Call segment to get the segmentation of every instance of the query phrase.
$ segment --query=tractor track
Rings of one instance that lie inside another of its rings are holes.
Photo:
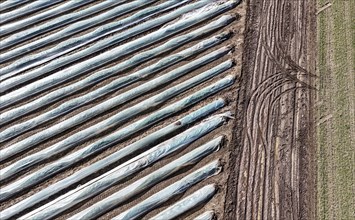
[[[312,100],[315,64],[311,58],[315,53],[315,34],[313,30],[315,22],[315,1],[282,1],[248,0],[248,6],[240,93],[238,97],[238,111],[241,118],[236,120],[234,137],[235,149],[232,157],[231,167],[235,167],[230,172],[227,201],[233,201],[226,205],[226,214],[229,219],[315,219],[315,200],[314,159],[315,151],[312,126],[313,117]]]

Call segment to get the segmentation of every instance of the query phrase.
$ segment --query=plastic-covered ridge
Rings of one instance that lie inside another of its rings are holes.
[[[187,29],[190,27],[224,12],[232,7],[231,3],[226,3],[221,5],[217,5],[208,11],[204,11],[200,13],[196,12],[196,16],[191,17],[177,22],[172,25],[162,29],[160,29],[147,35],[107,51],[95,57],[89,59],[63,70],[57,72],[49,76],[34,82],[19,89],[3,96],[0,104],[0,108],[3,107],[8,106],[18,101],[40,92],[55,85],[57,85],[91,70],[95,69],[113,60],[136,51],[143,47],[145,47],[179,32]],[[180,14],[187,11],[181,10],[185,7],[189,7],[184,10],[190,11],[188,9],[192,10],[191,5],[188,5],[171,12],[174,13]],[[153,22],[164,17],[163,16],[151,21]],[[122,33],[117,36],[124,37]],[[112,44],[111,40],[109,43]],[[107,39],[103,41],[109,40]]]
[[[126,102],[157,87],[180,77],[203,65],[221,57],[231,49],[227,47],[224,47],[220,49],[192,62],[178,68],[170,72],[112,98],[80,113],[49,128],[35,134],[4,149],[0,150],[1,160],[5,159],[37,144],[78,124],[83,122],[118,105]],[[113,126],[118,124],[123,121],[128,119],[177,95],[232,67],[234,63],[230,60],[224,63],[219,65],[214,68],[203,73],[169,89],[127,109],[126,109],[94,126],[90,127],[75,134],[51,147],[53,149],[60,149],[64,150],[63,146],[69,147],[68,145],[78,144],[79,140],[83,141],[108,129]],[[34,163],[34,160],[30,161],[24,158],[25,163],[16,162],[19,164],[30,164]],[[7,175],[3,168],[0,172],[3,176],[0,177],[0,179],[5,178]],[[11,173],[15,173],[14,169]],[[37,153],[40,155],[45,156],[45,155]]]
[[[29,130],[47,121],[68,113],[85,104],[96,99],[97,99],[110,92],[116,91],[126,86],[152,75],[162,69],[163,69],[199,53],[224,41],[229,38],[229,33],[222,33],[213,37],[203,41],[192,47],[162,59],[156,63],[131,74],[128,76],[122,77],[98,89],[64,103],[54,109],[49,111],[34,118],[12,126],[0,133],[0,143],[5,141]],[[55,100],[55,97],[64,96],[66,95],[60,92],[68,90],[66,87],[53,92],[34,101],[9,111],[3,112],[0,116],[0,124],[4,124],[43,106],[49,104]],[[91,82],[96,80],[92,79],[94,75],[101,79],[103,74],[120,71],[119,65],[99,72],[89,77]],[[80,84],[85,83],[85,79],[77,83]],[[131,58],[127,63],[133,63]],[[69,85],[69,87],[74,90],[73,85]],[[144,53],[138,56],[144,56]],[[151,52],[150,55],[155,56]]]
[[[12,0],[10,1],[5,1],[0,3],[0,12],[2,11],[9,10],[15,7],[28,2],[32,0]]]
[[[0,75],[6,75],[1,78],[7,79],[3,88],[6,89],[12,87],[21,83],[25,81],[26,77],[21,77],[19,76],[10,78],[10,77],[30,68],[37,66],[41,64],[52,60],[67,53],[95,41],[108,35],[132,26],[138,23],[142,22],[151,17],[155,15],[166,11],[178,6],[182,4],[187,0],[182,1],[176,0],[170,0],[164,2],[161,4],[144,9],[126,18],[124,18],[118,21],[105,24],[99,27],[93,31],[64,41],[58,44],[52,48],[46,50],[35,54],[24,57],[5,67],[0,70]],[[12,51],[11,53],[16,53]]]
[[[215,212],[213,211],[207,211],[201,214],[195,218],[193,219],[196,220],[213,220],[215,217]]]
[[[197,183],[211,176],[218,174],[221,170],[221,166],[218,160],[217,160],[188,175],[180,180],[174,183],[160,191],[154,194],[145,200],[116,216],[111,220],[132,220],[138,218],[162,204],[175,196],[183,193],[191,187]],[[180,201],[152,218],[151,220],[167,220],[172,219],[183,213],[194,206],[194,203],[201,203],[201,200],[210,197],[215,192],[215,188],[209,185],[194,193],[181,201]],[[206,193],[203,196],[202,193]]]
[[[217,189],[216,185],[210,184],[212,185],[207,185],[198,190],[192,194],[181,200],[169,207],[150,219],[151,220],[170,220],[175,218],[181,215],[195,207],[205,202],[212,197],[216,193]],[[117,220],[120,218],[116,219]]]
[[[14,10],[8,11],[10,12],[1,13],[0,16],[0,25],[15,19],[21,16],[23,16],[50,6],[59,3],[65,0],[42,0],[40,1],[35,1],[29,4],[27,4]],[[17,3],[16,1],[15,4]]]
[[[205,135],[223,124],[227,119],[224,115],[215,116],[199,124],[160,144],[122,164],[110,171],[69,192],[25,215],[20,218],[25,220],[32,219],[46,219],[54,216],[66,210],[82,201],[91,197],[116,184],[120,181],[150,165],[160,159],[174,152],[184,148],[194,141]],[[201,146],[157,170],[140,179],[112,195],[99,203],[94,204],[102,211],[98,212],[93,207],[92,212],[87,213],[92,217],[101,213],[109,208],[125,201],[135,195],[163,180],[184,167],[194,164],[206,156],[217,150],[220,146]],[[91,219],[85,213],[85,219]],[[105,209],[101,204],[106,204]]]
[[[74,9],[94,1],[95,0],[78,0],[74,1],[70,1],[51,9],[45,11],[33,16],[27,17],[18,21],[12,22],[9,24],[2,25],[0,28],[0,36],[11,33],[22,28],[29,26],[29,25],[37,23],[45,19],[47,19],[55,16],[63,12]],[[1,72],[0,75],[2,75]]]
[[[54,19],[50,21],[14,34],[2,40],[2,44],[0,46],[0,50],[5,49],[42,34],[78,20],[89,15],[90,15],[122,3],[129,0],[116,0],[114,1],[104,1],[93,6],[80,11],[64,15]],[[34,45],[38,45],[34,48],[38,48],[56,40],[60,40],[57,38],[50,38],[54,35],[49,35],[49,36],[33,42],[22,47],[19,47],[20,49],[13,50],[13,53],[18,53],[20,50],[23,54],[33,49]],[[5,54],[0,56],[0,62],[3,62],[9,59],[7,54]],[[48,0],[48,2],[54,2],[59,0]],[[45,2],[41,0],[35,2]],[[63,30],[68,30],[69,26]],[[92,23],[87,25],[93,25]],[[60,33],[64,34],[63,32]],[[58,1],[64,1],[60,0]]]
[[[211,114],[225,106],[226,102],[222,99],[217,99],[217,100],[187,115],[175,122],[125,147],[117,151],[109,156],[98,161],[53,184],[16,204],[1,212],[0,211],[0,216],[6,219],[11,217],[20,212],[46,199],[64,189],[78,182],[88,176],[138,151],[147,150],[155,143],[160,139],[180,129],[188,126],[200,119]],[[36,174],[28,176],[19,180],[3,189],[8,194],[3,197],[8,197],[17,190],[16,188],[24,189],[38,181],[37,180],[33,181],[38,172]],[[99,146],[102,148],[111,146],[117,142],[117,132],[104,138],[94,144]]]
[[[9,79],[9,82],[4,81],[3,85],[0,88],[0,92],[5,91],[15,85],[17,81],[21,83],[59,68],[60,67],[66,65],[91,54],[102,50],[113,45],[116,45],[123,41],[130,39],[138,34],[142,33],[151,29],[155,27],[163,24],[174,19],[191,10],[202,7],[204,2],[213,1],[211,0],[203,0],[203,2],[199,2],[192,4],[187,5],[177,9],[167,14],[145,22],[129,29],[97,42],[93,45],[80,51],[70,55],[60,57],[45,65],[35,70],[30,71],[22,75],[22,77],[19,76],[12,80]],[[134,20],[138,22],[139,17],[135,16],[131,16],[118,22],[119,23],[114,22],[117,26],[113,26],[119,29],[122,23],[130,24],[134,24]],[[89,39],[96,36],[96,31],[83,36],[84,38],[73,38],[74,42],[66,42],[72,44],[63,46],[70,46],[75,43],[75,40],[87,40],[86,37],[90,34]],[[107,26],[102,29],[98,29],[99,34],[109,34],[111,26]],[[4,80],[17,73],[15,72],[4,75],[0,75],[0,80]],[[15,49],[7,53],[2,55],[0,53],[0,60],[12,53],[17,53]],[[46,41],[44,37],[42,40],[45,44]],[[25,53],[26,48],[24,48],[22,53]],[[30,46],[36,42],[34,42],[26,46]],[[52,38],[52,35],[47,36]],[[49,50],[48,53],[49,53],[53,50]]]

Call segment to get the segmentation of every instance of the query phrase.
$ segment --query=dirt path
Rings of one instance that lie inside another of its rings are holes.
[[[355,188],[354,184],[355,158],[354,146],[355,138],[354,128],[355,124],[354,109],[354,98],[355,93],[354,76],[354,66],[355,62],[354,43],[354,27],[352,23],[355,17],[351,14],[355,8],[355,3],[352,1],[330,1],[320,0],[318,3],[318,8],[322,8],[325,4],[330,6],[318,13],[318,71],[319,79],[317,83],[318,92],[316,100],[317,108],[318,164],[317,195],[318,209],[318,219],[351,219],[355,218],[353,209],[354,205]]]
[[[229,186],[227,194],[226,214],[229,219],[315,219],[315,178],[316,171],[314,158],[316,149],[313,141],[313,111],[312,107],[313,75],[315,71],[315,15],[315,1],[288,1],[248,0],[248,7],[242,73],[242,91],[238,98],[238,117],[235,125],[234,148],[231,158],[231,167],[234,167],[229,178]]]

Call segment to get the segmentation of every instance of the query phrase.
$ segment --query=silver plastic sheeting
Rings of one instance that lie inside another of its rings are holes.
[[[172,71],[155,79],[150,81],[99,104],[53,126],[47,129],[35,134],[0,151],[1,157],[1,161],[5,159],[37,144],[76,125],[81,123],[120,104],[122,104],[157,87],[188,73],[204,64],[217,59],[229,51],[229,48],[223,48],[221,49]],[[214,76],[219,74],[233,65],[232,61],[227,61],[197,76],[183,82],[169,89],[146,100],[122,111],[115,115],[97,124],[79,132],[60,142],[49,148],[49,152],[43,151],[32,155],[31,158],[37,158],[40,154],[42,158],[47,155],[47,157],[58,150],[62,151],[65,148],[79,144],[79,141],[83,141],[101,133],[106,130],[146,110],[166,101],[171,98],[205,81]],[[22,169],[39,160],[29,160],[25,158],[8,169],[7,168],[0,171],[1,176],[0,179],[5,178],[11,173],[16,173],[14,168],[17,167]]]
[[[53,153],[57,153],[76,145],[83,141],[101,133],[110,128],[137,115],[142,112],[160,104],[181,93],[217,75],[233,66],[233,62],[229,60],[209,70],[179,84],[142,102],[124,110],[109,118],[99,123],[79,132],[48,148],[16,162],[6,168],[0,170],[0,179],[5,179],[19,171],[53,155]],[[29,137],[6,148],[1,150],[1,160],[5,159],[57,134],[89,119],[117,105],[122,104],[135,97],[145,93],[140,93],[140,91],[146,92],[151,90],[178,77],[188,73],[199,66],[209,62],[221,56],[228,51],[225,47],[211,54],[214,56],[205,56],[186,65],[178,68],[168,73],[119,95],[78,114],[49,128]],[[209,91],[205,89],[201,90],[201,94],[218,91],[232,84],[235,79],[230,77],[220,81]]]
[[[116,143],[143,129],[156,123],[166,118],[171,115],[180,111],[206,98],[210,95],[220,90],[215,88],[212,90],[199,91],[183,99],[155,112],[148,116],[133,123],[98,141],[71,154],[66,156],[23,178],[10,185],[3,187],[0,193],[0,201],[7,198],[21,190],[37,183],[83,159],[89,156],[99,152],[107,148],[110,143]],[[47,153],[43,153],[47,150],[38,153],[39,157],[44,154],[48,156],[59,152],[53,152],[53,154]],[[41,160],[38,158],[32,158],[35,161]],[[17,168],[12,167],[11,172]],[[9,172],[3,172],[2,174],[9,174]],[[63,150],[64,147],[59,149]]]
[[[192,124],[198,120],[208,115],[225,106],[226,102],[222,99],[219,99],[189,114],[175,122],[127,146],[117,151],[109,156],[98,161],[53,184],[33,195],[15,204],[7,209],[3,210],[0,214],[5,220],[24,210],[31,207],[64,189],[70,186],[108,166],[136,152],[149,149],[152,144],[155,143],[162,138],[172,134],[177,131]],[[94,145],[99,145],[101,148],[111,146],[117,142],[116,136],[117,132],[108,136],[95,143]],[[32,185],[31,178],[29,178],[23,181],[16,181],[13,187],[12,183],[10,189],[16,188],[19,185],[23,184],[24,181],[30,181],[28,185]]]
[[[144,0],[137,0],[130,3],[119,5],[101,14],[81,21],[76,22],[74,21],[84,16],[88,16],[106,8],[117,5],[121,1],[105,1],[81,11],[66,15],[65,15],[47,23],[43,24],[45,28],[42,32],[50,31],[53,27],[51,23],[57,24],[56,21],[65,19],[68,23],[75,22],[63,29],[44,37],[9,51],[1,55],[0,56],[1,62],[7,61],[23,54],[25,54],[59,40],[90,28],[91,27],[99,24],[107,20],[126,14],[152,2],[157,0],[142,1]],[[36,65],[31,65],[31,60],[35,59],[39,65],[40,64],[48,60],[44,58],[41,62],[41,58],[46,57],[45,52],[48,52],[49,58],[54,49],[54,47],[41,53],[42,56],[36,54],[30,55],[15,62],[3,70],[0,71],[0,79],[3,80],[8,78],[16,74],[21,71],[26,69],[26,64],[28,64],[28,68]],[[73,38],[64,42],[60,43],[61,47],[70,48],[75,45],[65,43],[73,42]],[[26,37],[30,38],[32,33],[27,33]],[[25,31],[30,32],[30,29]],[[33,32],[37,35],[39,33]],[[7,39],[5,39],[5,44]],[[77,48],[74,47],[73,50]]]
[[[17,18],[21,16],[23,16],[39,10],[61,2],[65,0],[42,0],[40,1],[34,1],[34,2],[23,6],[11,11],[3,13],[0,14],[0,25],[4,23],[8,22]],[[11,0],[10,0],[8,1],[13,1]]]
[[[198,8],[203,7],[203,5],[212,0],[204,0],[203,2],[199,2],[179,8],[172,12],[154,19],[148,21],[129,29],[102,40],[87,48],[73,54],[66,56],[59,57],[51,62],[43,66],[20,75],[6,80],[1,83],[0,88],[0,92],[2,92],[14,87],[14,86],[50,72],[61,67],[69,64],[77,60],[87,56],[91,54],[102,50],[113,45],[117,45],[125,40],[131,39],[135,36],[165,23],[174,19],[191,10]],[[0,75],[0,80],[6,79],[8,75],[1,77]],[[105,32],[105,28],[101,31]],[[99,33],[101,30],[99,28]]]
[[[150,219],[151,220],[169,220],[173,219],[199,205],[202,204],[212,197],[216,193],[217,189],[216,185],[211,184],[203,187],[192,194],[181,200],[169,207]],[[128,218],[113,218],[116,220],[126,219],[128,220]],[[170,193],[172,192],[166,192],[166,194]]]
[[[196,140],[200,138],[223,124],[227,119],[226,115],[217,115],[195,126],[135,157],[114,169],[63,195],[41,207],[19,218],[24,220],[33,219],[49,219],[81,202],[96,195],[126,178],[159,160],[179,150],[183,149]],[[98,215],[103,212],[108,208],[121,203],[161,181],[167,178],[174,173],[185,167],[196,163],[206,156],[217,150],[219,146],[204,145],[190,152],[170,163],[140,179],[105,199],[95,205],[100,210],[94,209],[89,209],[94,211],[92,212],[78,214],[86,214],[82,217],[86,220]],[[104,207],[102,203],[106,204]]]
[[[12,22],[9,24],[2,25],[0,28],[0,36],[11,33],[15,31],[28,26],[39,22],[45,19],[48,19],[66,11],[72,10],[89,3],[95,1],[93,0],[78,0],[74,1],[70,1],[53,8],[34,15],[22,19],[18,21]]]
[[[0,3],[0,12],[11,9],[14,7],[21,5],[30,1],[32,0],[12,0],[10,1],[5,1]]]
[[[143,80],[148,77],[153,75],[160,70],[161,70],[197,54],[224,41],[229,38],[229,33],[223,33],[203,41],[194,46],[160,60],[158,62],[140,70],[127,76],[122,77],[98,89],[76,98],[72,99],[49,111],[31,119],[10,127],[0,133],[0,143],[12,138],[48,121],[68,113],[86,104],[107,94],[118,90],[137,81]],[[40,104],[44,105],[53,101],[53,95],[49,94],[36,100],[35,102],[29,103],[1,114],[0,119],[4,124],[17,118],[25,114],[29,111],[40,107]],[[59,96],[61,90],[67,90],[66,87],[52,92]],[[97,74],[99,77],[104,72],[109,71],[107,68],[106,70],[102,71]],[[109,69],[112,72],[117,71],[117,68],[113,67]],[[145,52],[140,55],[144,56]]]
[[[103,132],[108,129],[113,127],[126,120],[152,107],[156,106],[177,95],[176,92],[179,93],[185,89],[175,91],[177,87],[173,87],[161,94],[152,97],[142,102],[124,110],[117,114],[97,124],[83,130],[57,143],[50,147],[26,157],[0,170],[1,178],[3,180],[16,174],[20,171],[33,166],[38,163],[69,148],[77,145]],[[152,114],[151,117],[144,120],[141,120],[123,129],[121,134],[123,138],[134,133],[134,132],[152,124],[152,121],[157,121],[172,114],[176,111],[184,108],[204,99],[209,96],[216,93],[233,84],[235,78],[232,76],[228,76],[223,79],[201,90],[200,90],[176,103]],[[225,62],[214,68],[208,71],[216,75],[232,66]],[[97,147],[93,147],[86,151],[82,150],[81,149],[75,158],[80,159],[86,154],[87,156],[99,150]],[[196,80],[195,85],[204,81],[208,78],[202,78],[203,74],[195,77],[190,80],[186,80],[188,87],[192,86],[191,81]],[[0,195],[5,192],[0,190]],[[70,158],[70,162],[74,160],[74,158]],[[210,78],[212,75],[205,75]]]
[[[207,211],[203,213],[195,218],[193,219],[196,220],[213,220],[215,216],[215,212],[213,211]]]
[[[105,1],[80,11],[64,15],[50,21],[25,30],[12,35],[2,40],[2,44],[0,45],[0,49],[5,49],[42,34],[78,20],[82,18],[114,6],[122,3],[128,0],[116,0],[114,1]],[[42,38],[31,43],[20,47],[12,51],[14,52],[9,54],[17,54],[20,52],[25,53],[39,47],[46,45],[51,42],[55,40],[60,40],[57,38],[49,38],[54,35],[49,35],[48,37]],[[7,52],[6,54],[0,56],[1,63],[9,59],[15,56],[9,56]],[[53,3],[59,0],[49,0],[47,1]],[[41,0],[35,2],[45,2]],[[63,34],[64,32],[60,32]]]
[[[234,15],[228,14],[228,10],[234,8],[240,0],[133,0],[121,2],[97,12],[97,17],[120,7],[136,4],[134,9],[127,10],[121,20],[112,22],[113,18],[108,18],[109,23],[99,19],[97,29],[85,34],[94,34],[87,38],[70,38],[69,32],[64,41],[43,42],[26,52],[31,55],[13,53],[10,64],[0,70],[0,91],[3,95],[0,104],[0,126],[6,125],[0,135],[0,144],[6,144],[0,150],[0,163],[8,161],[0,170],[0,182],[5,182],[0,191],[0,201],[8,204],[5,210],[0,211],[0,219],[51,219],[65,216],[71,220],[82,219],[96,219],[113,209],[125,219],[138,219],[179,195],[185,194],[183,199],[168,207],[157,215],[169,220],[182,215],[212,197],[209,193],[199,196],[189,195],[200,181],[204,181],[199,189],[211,182],[205,179],[220,172],[221,168],[214,173],[203,174],[190,180],[186,180],[195,169],[186,170],[219,149],[223,142],[223,136],[205,141],[210,132],[216,134],[231,116],[230,112],[211,117],[201,122],[199,120],[226,106],[226,99],[220,98],[190,114],[192,110],[207,102],[217,93],[223,97],[224,90],[234,84],[235,76],[222,73],[235,65],[229,57],[233,46],[217,46],[232,36],[231,31],[212,36],[213,32],[219,32],[236,19]],[[19,31],[28,26],[33,27],[44,20],[59,16],[59,8],[71,11],[84,5],[91,7],[94,0],[65,1],[56,8],[52,7],[15,22]],[[86,15],[76,21],[67,23],[77,23],[95,17]],[[187,115],[168,125],[177,114]],[[196,141],[203,142],[199,148],[189,145]],[[142,193],[148,193],[149,198],[145,200],[139,198]],[[105,157],[95,158],[103,152],[112,152]],[[123,145],[132,136],[136,142]],[[97,158],[91,163],[76,167],[84,162]],[[96,102],[81,111],[77,111],[91,102]],[[36,132],[27,132],[50,123]],[[12,159],[24,152],[28,152],[17,160]],[[88,205],[82,205],[92,199],[97,202]],[[31,192],[32,187],[41,185],[40,189]],[[48,145],[35,150],[42,142]],[[19,201],[16,197],[30,193]],[[56,33],[55,27],[46,37]],[[59,179],[52,177],[67,173]],[[170,181],[177,174],[182,177]],[[69,132],[78,126],[83,128]],[[26,45],[20,43],[15,49]],[[43,185],[46,181],[51,179],[51,183]],[[178,10],[186,10],[178,15]],[[16,59],[18,54],[24,59]],[[36,110],[44,110],[36,115]],[[94,119],[94,123],[85,124]],[[63,120],[56,120],[67,115]],[[215,194],[217,187],[213,185]],[[197,8],[191,9],[192,4]]]
[[[55,85],[57,85],[91,70],[95,69],[111,61],[136,51],[142,48],[152,44],[179,32],[188,29],[188,28],[222,13],[227,10],[232,8],[233,4],[229,3],[227,3],[220,5],[218,4],[208,10],[198,11],[185,19],[181,19],[173,24],[163,28],[137,39],[124,44],[90,59],[84,61],[61,71],[59,71],[49,76],[7,94],[2,97],[2,102],[0,103],[0,107],[4,107],[38,93]],[[179,8],[172,13],[176,13],[183,8]]]
[[[69,52],[95,41],[108,35],[129,27],[141,22],[155,15],[166,11],[178,6],[182,4],[186,1],[170,0],[158,5],[146,8],[130,16],[114,22],[103,25],[91,32],[72,38],[66,40],[49,49],[35,54],[24,57],[5,67],[0,70],[0,76],[7,74],[3,78],[8,78],[28,69],[39,65],[52,60]],[[18,76],[5,82],[4,88],[8,85],[14,86],[19,84],[26,79]],[[13,51],[10,51],[11,54],[17,54]],[[137,8],[142,6],[138,3]],[[77,1],[71,1],[68,3],[75,2]],[[150,2],[146,2],[147,5]],[[134,2],[130,3],[133,4]]]
[[[184,177],[180,180],[172,184],[149,197],[143,201],[134,206],[115,217],[111,220],[133,220],[138,218],[164,203],[175,196],[182,194],[194,185],[203,180],[211,176],[218,174],[221,170],[221,166],[219,161],[217,160]],[[210,197],[215,190],[211,185],[209,185],[194,193],[190,196],[165,210],[161,213],[151,219],[152,220],[166,220],[174,218],[186,211],[193,206],[195,202],[201,202],[202,198]],[[204,196],[200,195],[205,192]],[[74,220],[75,215],[71,220]],[[78,219],[84,219],[82,218],[75,218]]]
[[[151,59],[165,52],[179,47],[203,35],[226,25],[231,21],[229,20],[220,19],[205,26],[191,33],[174,38],[163,44],[155,48],[136,55],[129,59],[114,66],[95,73],[77,82],[61,88],[47,94],[33,101],[8,111],[7,111],[0,115],[0,124],[8,122],[44,106],[70,95],[79,90],[98,83],[109,77],[135,66],[143,62]],[[106,86],[92,92],[85,98],[94,99],[92,98],[98,96],[107,90],[113,90],[112,86],[119,88],[128,84],[134,80],[142,80],[145,76],[152,75],[146,72],[154,69],[145,68],[134,75],[123,77],[118,79]],[[228,38],[228,35],[223,35],[219,39],[224,41],[224,37]],[[178,56],[176,57],[168,57],[170,58],[179,60]],[[198,48],[196,52],[201,51]],[[159,66],[163,66],[165,65],[157,64]],[[164,60],[164,62],[170,62],[165,60]]]

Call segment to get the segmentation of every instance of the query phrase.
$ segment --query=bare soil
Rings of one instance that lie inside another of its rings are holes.
[[[316,12],[315,1],[296,1],[282,0],[278,1],[260,0],[247,0],[247,9],[245,39],[240,90],[238,94],[238,105],[236,109],[236,118],[231,148],[230,171],[225,208],[225,219],[316,219],[316,164],[315,160],[316,146],[314,142],[313,105],[316,47]]]

